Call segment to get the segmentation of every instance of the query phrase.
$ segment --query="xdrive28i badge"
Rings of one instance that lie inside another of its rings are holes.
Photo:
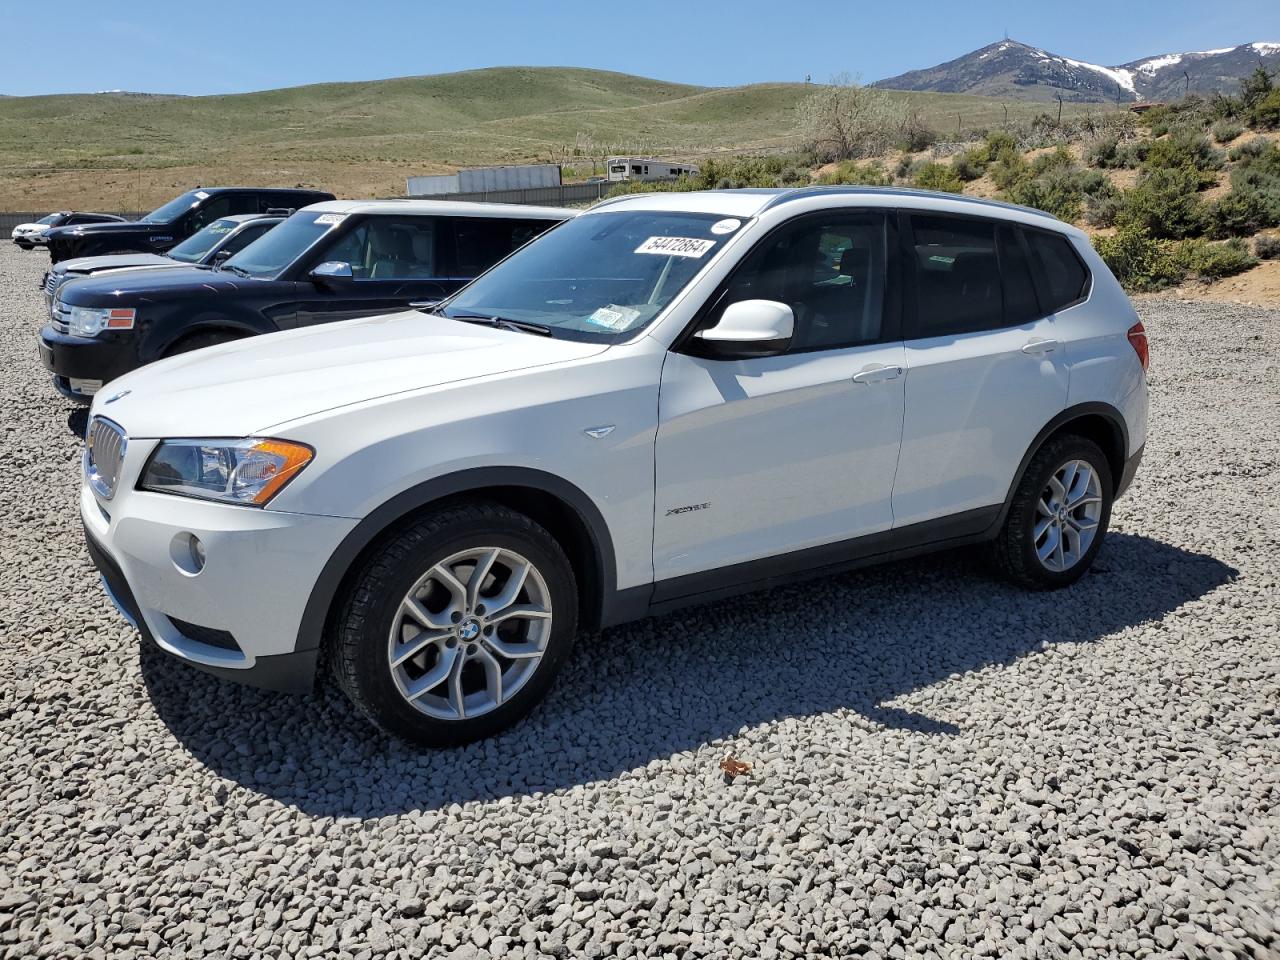
[[[678,515],[708,509],[711,502],[705,502],[703,503],[674,507],[667,510],[666,516]]]

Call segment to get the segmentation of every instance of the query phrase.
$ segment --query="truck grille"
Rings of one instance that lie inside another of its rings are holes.
[[[53,271],[49,271],[45,275],[43,287],[45,294],[51,299],[57,287],[57,279]]]
[[[51,325],[58,333],[66,335],[70,333],[70,324],[69,309],[59,300],[55,299],[52,303],[50,309]]]
[[[127,443],[127,438],[123,429],[111,421],[96,416],[91,423],[87,435],[84,462],[85,473],[92,487],[98,495],[108,500],[112,498],[115,492]]]

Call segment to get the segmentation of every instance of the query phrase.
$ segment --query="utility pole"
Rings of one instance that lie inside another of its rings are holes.
[[[1063,98],[1061,94],[1057,94],[1058,107],[1057,124],[1061,126],[1063,103]]]

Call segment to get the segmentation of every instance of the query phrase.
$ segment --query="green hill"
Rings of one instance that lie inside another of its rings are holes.
[[[135,209],[150,207],[194,183],[250,182],[324,186],[343,196],[387,195],[402,192],[405,176],[479,164],[600,157],[610,153],[648,153],[695,157],[720,152],[771,149],[795,145],[795,105],[807,94],[805,84],[759,84],[734,88],[704,88],[590,69],[508,67],[376,81],[322,84],[234,95],[193,97],[98,94],[0,98],[0,209],[36,210],[63,206]],[[905,93],[939,129],[976,125],[998,121],[1004,113],[999,101],[961,95]],[[1009,102],[1010,118],[1034,113],[1035,105]]]

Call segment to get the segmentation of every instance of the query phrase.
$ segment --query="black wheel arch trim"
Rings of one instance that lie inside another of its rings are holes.
[[[1116,433],[1120,446],[1120,464],[1122,469],[1129,458],[1129,436],[1126,422],[1123,415],[1116,407],[1104,402],[1093,401],[1074,405],[1061,411],[1042,428],[1025,452],[1014,475],[992,530],[998,530],[1004,523],[1012,504],[1013,498],[1031,460],[1049,438],[1074,421],[1091,416],[1099,416],[1108,422]],[[1120,484],[1122,471],[1113,469],[1113,484]]]
[[[439,501],[489,488],[522,488],[554,497],[576,514],[591,541],[592,556],[584,559],[594,565],[600,592],[600,624],[585,624],[589,628],[631,618],[616,610],[616,562],[612,539],[603,516],[590,497],[574,484],[555,475],[531,468],[496,466],[471,468],[428,480],[396,495],[369,513],[342,541],[331,555],[312,587],[299,627],[295,647],[296,651],[314,649],[321,645],[329,616],[344,581],[362,554],[398,520]]]
[[[165,357],[172,348],[184,340],[194,336],[212,333],[228,333],[238,338],[257,335],[267,332],[271,332],[276,328],[263,329],[264,324],[255,325],[251,322],[219,314],[204,316],[187,324],[183,324],[175,330],[166,329],[163,338],[159,335],[160,331],[156,330],[152,342],[146,343],[145,352],[148,357],[142,361],[148,363]]]

